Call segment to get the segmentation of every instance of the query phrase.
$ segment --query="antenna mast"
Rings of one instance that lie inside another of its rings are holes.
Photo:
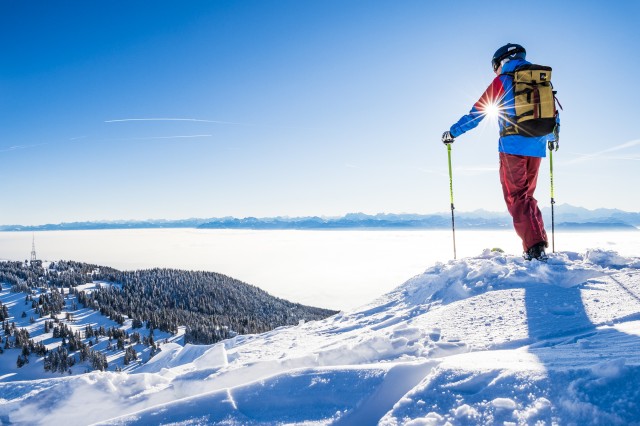
[[[31,261],[32,263],[36,262],[37,258],[36,259],[35,241],[35,235],[33,235],[32,247],[31,256]]]

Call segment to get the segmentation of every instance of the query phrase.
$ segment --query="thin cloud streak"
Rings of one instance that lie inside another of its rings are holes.
[[[24,145],[18,145],[9,147],[4,149],[0,149],[0,153],[9,152],[25,149],[48,145],[48,143],[40,143],[42,144]]]
[[[219,124],[242,125],[248,125],[243,123],[230,122],[214,120],[210,120],[190,118],[127,118],[123,119],[106,120],[103,122],[108,123],[133,122],[158,121],[171,121],[194,122],[199,122]]]
[[[322,128],[310,127],[304,127],[283,125],[263,124],[246,123],[215,120],[188,118],[127,118],[123,119],[104,120],[104,123],[142,122],[193,122],[208,123],[226,125],[232,125],[250,127],[256,127],[256,126],[265,128],[286,129],[309,130],[317,131],[318,130],[322,130]]]
[[[425,173],[429,174],[433,174],[444,177],[448,177],[448,173],[438,170],[420,167],[414,167],[416,166],[410,168]]]
[[[637,155],[633,156],[605,156],[597,158],[600,160],[613,160],[632,161],[636,161],[640,160],[640,155]]]
[[[165,139],[169,139],[200,138],[211,137],[214,135],[208,134],[204,134],[200,135],[185,135],[163,136],[140,137],[122,138],[111,138],[107,140],[116,141],[140,140],[152,140]]]
[[[613,147],[590,154],[577,154],[581,156],[579,157],[565,162],[565,164],[574,164],[594,159],[610,159],[633,160],[637,160],[637,156],[635,157],[631,156],[617,157],[602,157],[603,155],[640,145],[640,139],[636,139]]]
[[[466,167],[462,167],[458,167],[454,168],[454,173],[458,173],[464,176],[475,176],[488,173],[498,173],[498,166],[488,166]]]

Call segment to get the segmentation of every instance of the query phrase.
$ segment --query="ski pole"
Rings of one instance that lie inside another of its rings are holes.
[[[447,144],[448,156],[449,177],[450,183],[450,193],[451,213],[452,223],[453,241],[454,259],[456,259],[456,252],[455,231],[454,208],[453,188],[452,179],[451,153],[451,143]]]
[[[551,207],[552,229],[552,252],[555,253],[555,246],[554,225],[554,206],[555,202],[554,197],[554,193],[553,170],[553,150],[549,146],[550,160],[550,185]]]

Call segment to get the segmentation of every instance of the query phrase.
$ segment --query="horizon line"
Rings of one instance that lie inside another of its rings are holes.
[[[51,226],[79,224],[83,223],[88,224],[103,224],[136,223],[173,222],[224,219],[228,218],[235,219],[246,219],[253,218],[261,220],[282,218],[289,219],[297,219],[318,217],[324,219],[330,219],[343,218],[349,215],[364,215],[372,217],[383,215],[394,215],[435,216],[450,215],[450,211],[439,211],[428,213],[411,213],[407,212],[397,213],[390,213],[380,212],[376,213],[350,212],[339,215],[300,215],[294,216],[288,215],[256,216],[246,215],[242,217],[230,215],[222,216],[180,218],[174,219],[161,218],[133,219],[104,219],[86,220],[64,221],[56,223],[49,223],[29,225],[13,224],[0,224],[0,228],[11,227],[20,227],[29,228]],[[593,209],[573,205],[566,203],[556,205],[558,207],[565,206],[587,210],[589,212],[594,212],[598,210],[616,210],[623,213],[634,214],[640,214],[640,212],[632,211],[627,211],[615,208],[600,207]],[[508,216],[508,212],[506,208],[501,211],[494,211],[478,208],[478,209],[466,211],[458,211],[459,214],[470,214],[480,212],[491,214],[498,214]],[[550,206],[545,206],[540,209],[550,209]]]

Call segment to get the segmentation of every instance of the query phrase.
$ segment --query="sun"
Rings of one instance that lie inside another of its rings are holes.
[[[484,111],[488,118],[493,119],[497,119],[500,113],[500,109],[499,106],[495,103],[490,103],[488,104],[487,104],[484,110]]]

